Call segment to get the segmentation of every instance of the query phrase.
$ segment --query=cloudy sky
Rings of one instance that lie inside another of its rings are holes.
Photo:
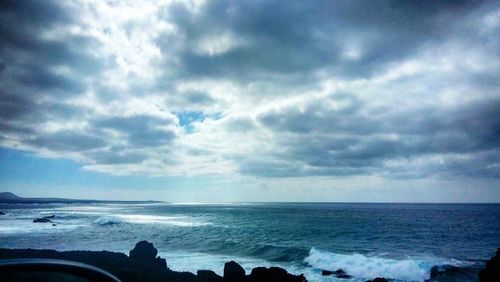
[[[500,3],[496,1],[110,1],[94,0],[34,1],[0,1],[0,189],[26,196],[48,196],[109,199],[155,199],[171,201],[342,201],[427,202],[500,202]]]

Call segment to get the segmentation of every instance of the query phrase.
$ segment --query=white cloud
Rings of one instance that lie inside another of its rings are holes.
[[[311,182],[323,187],[338,177],[365,177],[375,179],[397,177],[434,177],[442,174],[471,177],[492,177],[498,170],[498,146],[485,131],[497,129],[497,117],[488,117],[469,105],[486,107],[488,103],[498,103],[498,53],[493,49],[499,44],[492,32],[498,29],[498,9],[485,11],[481,5],[461,11],[472,24],[466,26],[468,32],[461,33],[459,28],[464,26],[461,16],[452,19],[451,27],[434,26],[435,18],[416,22],[393,15],[410,27],[399,27],[378,18],[367,19],[361,14],[348,18],[318,15],[326,24],[283,6],[282,15],[267,14],[274,11],[257,3],[235,3],[231,9],[218,9],[213,2],[193,1],[188,3],[165,1],[74,1],[64,7],[72,19],[42,27],[38,45],[58,43],[69,54],[44,60],[42,51],[35,57],[23,57],[22,46],[13,40],[1,53],[8,75],[2,77],[3,87],[10,92],[2,120],[5,130],[0,139],[2,146],[19,148],[50,156],[69,157],[81,162],[85,169],[113,174],[172,175],[217,175],[265,179],[274,185],[300,185]],[[43,80],[32,86],[17,76],[32,71],[34,65],[40,66],[54,82],[42,90]],[[192,112],[205,116],[191,123],[192,131],[183,129],[177,114]],[[93,136],[100,140],[90,140],[81,148],[64,143],[72,140],[68,131],[83,137]],[[484,170],[466,170],[460,165],[467,163],[482,165]],[[485,132],[476,133],[474,123],[483,123]],[[348,29],[350,24],[360,25],[364,32]],[[36,110],[29,113],[22,112],[22,104]],[[433,34],[428,36],[418,28],[427,29]],[[19,60],[7,60],[9,56],[19,56]],[[72,88],[74,78],[81,86]],[[88,62],[90,70],[81,71]],[[28,87],[32,96],[23,94]],[[29,21],[25,29],[34,28]],[[463,142],[452,142],[459,136]],[[64,41],[69,35],[74,41]],[[49,135],[58,140],[46,140]],[[461,120],[469,118],[471,124]]]
[[[244,44],[243,40],[239,39],[230,33],[228,32],[217,32],[219,33],[210,34],[203,37],[199,40],[194,48],[194,52],[198,54],[203,55],[214,56],[223,54],[230,51],[235,48],[243,46]]]

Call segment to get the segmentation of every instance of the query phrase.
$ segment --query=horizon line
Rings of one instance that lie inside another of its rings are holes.
[[[266,203],[270,204],[274,203],[279,204],[293,203],[314,204],[500,204],[500,202],[410,202],[400,201],[402,202],[394,201],[376,201],[372,202],[360,201],[220,201],[222,202],[214,201],[202,201],[170,202],[166,200],[154,200],[150,199],[146,200],[130,199],[123,199],[119,200],[115,199],[102,199],[80,198],[67,198],[55,196],[55,197],[50,196],[42,197],[33,197],[19,196],[18,194],[8,191],[1,191],[0,193],[10,193],[22,199],[29,199],[33,200],[40,199],[74,200],[77,201],[89,201],[112,202],[152,202],[176,205],[189,205],[218,204],[253,204]]]

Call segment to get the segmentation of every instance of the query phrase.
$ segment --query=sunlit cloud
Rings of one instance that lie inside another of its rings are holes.
[[[0,145],[54,158],[63,157],[77,161],[84,169],[119,175],[183,176],[204,175],[262,179],[313,179],[361,177],[375,177],[383,179],[452,178],[490,179],[500,177],[500,98],[499,94],[500,6],[494,1],[429,3],[425,5],[412,2],[383,2],[381,7],[371,7],[375,3],[315,1],[293,3],[249,1],[135,1],[6,1],[0,8],[0,131]]]

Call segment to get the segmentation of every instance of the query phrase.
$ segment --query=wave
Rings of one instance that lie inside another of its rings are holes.
[[[93,221],[93,223],[99,225],[103,226],[119,224],[123,223],[138,224],[150,224],[169,225],[181,227],[193,227],[209,225],[212,223],[188,217],[180,216],[167,216],[145,215],[121,214],[117,215],[101,217]]]
[[[264,245],[258,245],[248,248],[248,254],[251,256],[260,257],[264,258],[268,261],[275,262],[291,262],[299,260],[303,258],[308,255],[308,249],[296,247],[275,245],[271,244],[266,244]]]
[[[233,260],[239,263],[245,270],[248,275],[250,273],[252,268],[260,266],[270,267],[271,266],[277,266],[262,259],[238,256],[218,254],[214,254],[197,252],[184,252],[180,251],[168,252],[162,252],[160,251],[158,255],[166,259],[168,263],[169,268],[176,271],[186,271],[195,273],[200,269],[204,269],[211,270],[222,276],[223,274],[224,264],[229,261]]]
[[[375,277],[385,277],[391,279],[407,281],[424,281],[431,278],[431,274],[436,276],[436,272],[445,272],[449,270],[470,265],[471,263],[452,259],[448,260],[435,258],[419,259],[408,258],[399,260],[373,256],[373,257],[355,253],[350,255],[333,253],[312,248],[304,261],[314,268],[323,270],[333,270],[342,269],[348,274],[356,278],[371,279]]]
[[[104,226],[106,226],[118,224],[122,223],[119,219],[110,217],[101,217],[93,221],[93,224]]]

